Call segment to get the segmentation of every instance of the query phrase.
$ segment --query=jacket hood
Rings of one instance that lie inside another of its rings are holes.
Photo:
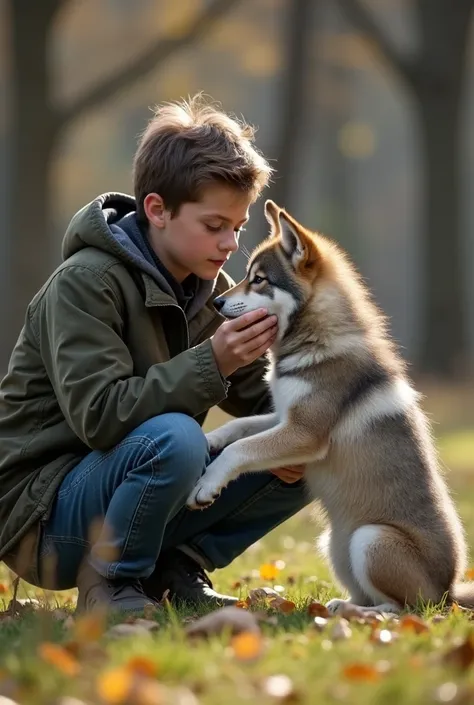
[[[64,237],[62,245],[62,256],[63,262],[83,248],[92,247],[108,252],[116,257],[129,267],[133,267],[153,278],[162,291],[166,293],[176,301],[176,293],[163,273],[147,259],[130,234],[134,214],[136,210],[136,202],[134,198],[126,194],[110,192],[99,196],[76,213],[71,220]],[[197,279],[196,287],[192,300],[186,310],[188,321],[203,307],[213,292],[216,281],[208,281]]]

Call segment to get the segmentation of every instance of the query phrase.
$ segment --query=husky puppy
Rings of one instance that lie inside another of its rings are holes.
[[[228,483],[242,473],[266,470],[292,464],[306,464],[305,479],[312,496],[320,502],[330,524],[326,537],[327,556],[337,579],[350,592],[349,602],[365,608],[396,612],[406,606],[413,607],[419,598],[438,604],[444,597],[474,608],[474,583],[461,583],[467,562],[463,528],[443,478],[427,419],[420,406],[418,396],[408,381],[405,366],[388,335],[384,319],[351,262],[334,242],[305,228],[272,201],[266,201],[265,211],[272,235],[252,253],[245,279],[217,299],[215,305],[228,319],[262,306],[278,316],[279,335],[272,347],[267,378],[273,398],[275,413],[233,420],[207,435],[211,451],[223,451],[210,465],[188,499],[188,507],[196,509],[210,505]],[[337,612],[344,600],[331,600],[329,610]]]

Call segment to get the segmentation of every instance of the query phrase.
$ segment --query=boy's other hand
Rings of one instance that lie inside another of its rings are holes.
[[[227,377],[241,367],[249,364],[262,355],[273,343],[277,334],[277,316],[267,316],[267,309],[257,309],[222,324],[211,338],[211,343],[219,370],[223,376]]]

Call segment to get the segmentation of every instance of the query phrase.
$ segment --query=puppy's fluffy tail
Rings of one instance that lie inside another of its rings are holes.
[[[462,607],[469,609],[474,609],[474,581],[469,582],[464,582],[455,584],[450,591],[449,596],[452,600],[458,603]]]

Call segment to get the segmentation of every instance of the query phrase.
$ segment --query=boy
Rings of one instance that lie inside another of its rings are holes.
[[[233,284],[221,268],[238,246],[239,233],[248,218],[248,210],[268,181],[271,169],[254,147],[252,130],[196,97],[191,102],[160,106],[142,137],[134,160],[134,197],[112,193],[98,197],[74,216],[63,239],[63,261],[29,305],[25,322],[0,390],[0,557],[24,580],[49,589],[79,588],[78,609],[106,608],[138,611],[169,589],[174,600],[230,605],[236,599],[216,594],[205,571],[225,566],[255,541],[308,503],[299,467],[243,477],[231,485],[208,511],[190,512],[183,505],[209,461],[207,442],[200,426],[214,404],[235,416],[266,412],[271,400],[263,382],[264,354],[276,336],[276,321],[260,310],[226,323],[213,306],[213,300]]]

